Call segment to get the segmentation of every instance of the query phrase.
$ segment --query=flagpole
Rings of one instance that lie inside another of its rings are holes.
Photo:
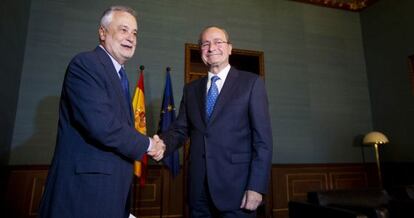
[[[140,165],[140,173],[138,178],[138,175],[134,176],[134,185],[133,200],[132,202],[134,210],[136,217],[139,217],[138,212],[139,214],[139,209],[141,205],[141,201],[140,200],[142,196],[142,190],[145,181],[144,180],[146,176],[145,168],[144,159],[142,159]],[[140,77],[140,75],[143,75],[144,67],[142,64],[139,68],[140,70],[138,74],[138,82],[135,89],[139,89]],[[141,131],[143,130],[137,129],[138,133],[139,132],[146,135],[146,123],[143,132]],[[134,106],[134,102],[136,101],[140,102],[139,101],[135,99],[137,93],[134,93],[133,102],[133,108]],[[134,114],[133,116],[134,122],[134,126],[136,129],[135,122],[136,122],[135,117],[135,113],[136,111],[134,110]],[[134,163],[134,174],[136,174],[136,160]],[[144,111],[145,113],[145,99],[143,102]],[[142,95],[144,92],[144,87],[142,87],[141,92],[142,90]]]
[[[161,191],[160,195],[161,199],[160,204],[161,204],[160,206],[160,210],[159,217],[162,218],[163,211],[164,199],[163,200],[164,193],[163,195],[164,189],[164,170],[162,165],[161,167]]]
[[[144,186],[144,185],[146,182],[148,170],[148,160],[144,161],[144,160],[146,157],[147,159],[146,154],[144,154],[144,158],[142,159],[141,166],[141,172],[142,172],[140,180],[140,186]],[[140,76],[142,75],[143,77],[144,73],[144,69],[145,69],[144,65],[140,65]],[[145,132],[147,127],[145,122]],[[146,113],[145,112],[145,117],[146,117]],[[142,91],[144,92],[144,88]],[[144,104],[145,106],[145,102],[144,100]],[[144,82],[143,80],[142,82]],[[144,110],[145,111],[145,107]],[[146,133],[145,135],[147,135]]]
[[[174,181],[174,177],[178,174],[179,170],[179,157],[178,150],[173,151],[173,152],[163,159],[163,165],[161,168],[161,181],[163,185],[161,191],[162,189],[162,196],[161,194],[163,200],[161,206],[161,211],[164,212],[163,209],[167,207],[166,211],[168,212],[170,208],[171,190],[173,186]],[[170,72],[172,67],[166,67],[166,78],[162,103],[160,114],[159,128],[157,132],[159,134],[165,131],[167,131],[170,126],[174,122],[176,118],[175,109],[175,105],[173,95]],[[172,176],[168,175],[168,170],[171,170]],[[164,194],[164,190],[169,192]]]
[[[164,164],[162,164],[161,169],[161,201],[160,214],[160,218],[162,218],[164,204],[165,200],[163,199],[164,193],[164,168],[165,168]],[[169,67],[167,67],[166,70],[167,73],[170,72],[171,68]],[[163,106],[163,102],[161,102],[161,107]],[[165,91],[164,89],[164,93],[165,95]],[[158,127],[161,128],[161,127],[162,126]],[[165,85],[166,87],[166,84]],[[165,87],[164,88],[165,90]],[[163,108],[162,109],[163,111]],[[161,114],[161,111],[160,112]]]

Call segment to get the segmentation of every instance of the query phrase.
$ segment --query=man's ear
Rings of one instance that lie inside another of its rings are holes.
[[[105,33],[106,29],[102,26],[101,25],[98,31],[99,33],[99,37],[100,41],[104,41],[105,39]]]
[[[228,51],[229,49],[229,55],[233,54],[232,53],[232,44],[228,44],[229,48]]]

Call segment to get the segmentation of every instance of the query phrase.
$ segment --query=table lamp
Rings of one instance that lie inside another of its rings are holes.
[[[363,139],[363,144],[368,145],[373,145],[375,150],[376,160],[377,167],[379,180],[380,185],[382,188],[382,179],[380,166],[379,151],[379,145],[388,143],[389,141],[387,137],[382,133],[380,132],[374,131],[365,135]]]

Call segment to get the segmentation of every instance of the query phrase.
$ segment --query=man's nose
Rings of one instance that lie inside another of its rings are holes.
[[[217,44],[214,42],[213,42],[209,44],[209,51],[212,51],[216,49],[217,48]]]
[[[136,40],[136,35],[133,33],[128,33],[127,38],[126,38],[129,42],[134,43]]]

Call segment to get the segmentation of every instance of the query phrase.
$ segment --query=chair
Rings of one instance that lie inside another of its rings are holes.
[[[390,204],[389,209],[390,207],[390,210],[391,218],[397,218],[414,217],[414,185],[409,185],[405,186],[399,186],[393,187],[389,189],[389,193],[391,197]]]
[[[337,190],[313,192],[309,192],[307,198],[307,202],[289,201],[289,214],[290,218],[304,218],[308,217],[329,218],[376,218],[389,218],[389,204],[390,198],[386,190],[379,189],[357,189],[353,190]]]

